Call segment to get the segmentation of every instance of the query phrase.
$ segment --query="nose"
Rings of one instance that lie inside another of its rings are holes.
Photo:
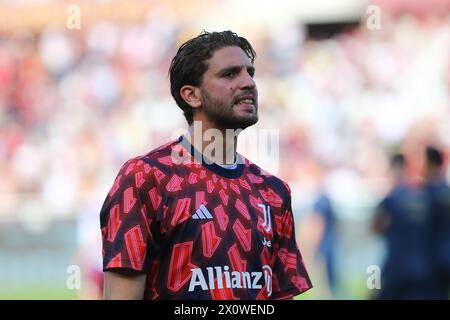
[[[244,71],[240,85],[240,89],[254,89],[256,88],[256,84],[253,77],[246,71]]]

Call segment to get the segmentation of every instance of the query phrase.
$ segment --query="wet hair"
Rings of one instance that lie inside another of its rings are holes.
[[[216,50],[229,46],[236,46],[242,49],[253,63],[256,57],[256,53],[247,39],[239,36],[235,33],[231,31],[211,32],[203,31],[200,35],[187,41],[181,45],[171,63],[169,70],[171,93],[177,104],[183,111],[188,124],[192,124],[194,112],[193,108],[181,97],[180,90],[184,85],[201,86],[203,75],[206,71],[208,67],[208,61],[213,55]]]
[[[428,166],[434,166],[441,167],[443,163],[443,153],[438,149],[434,147],[430,146],[429,145],[426,149],[426,161]]]

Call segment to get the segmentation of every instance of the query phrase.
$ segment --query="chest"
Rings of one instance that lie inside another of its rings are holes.
[[[282,226],[282,213],[283,203],[280,195],[260,177],[244,175],[236,179],[228,179],[215,175],[208,175],[201,171],[175,177],[165,186],[166,190],[157,224],[161,241],[169,243],[178,243],[192,241],[194,245],[194,250],[199,251],[205,257],[212,257],[217,254],[217,250],[235,245],[243,255],[265,251],[272,252],[274,243],[277,239],[277,229],[280,233]]]

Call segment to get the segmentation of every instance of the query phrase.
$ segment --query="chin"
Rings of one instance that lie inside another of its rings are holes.
[[[223,115],[215,118],[213,122],[217,128],[235,129],[244,129],[257,123],[258,121],[258,115],[257,113],[235,114]]]
[[[235,125],[234,129],[244,129],[257,123],[258,121],[258,117],[256,114],[255,116],[247,117],[242,117],[234,121],[234,125]]]

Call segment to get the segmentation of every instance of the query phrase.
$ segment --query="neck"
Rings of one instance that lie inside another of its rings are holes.
[[[235,156],[236,152],[238,135],[240,131],[236,130],[219,128],[210,125],[204,121],[196,121],[191,125],[189,126],[187,139],[196,149],[202,153],[202,155],[217,164],[233,164],[236,160]]]

